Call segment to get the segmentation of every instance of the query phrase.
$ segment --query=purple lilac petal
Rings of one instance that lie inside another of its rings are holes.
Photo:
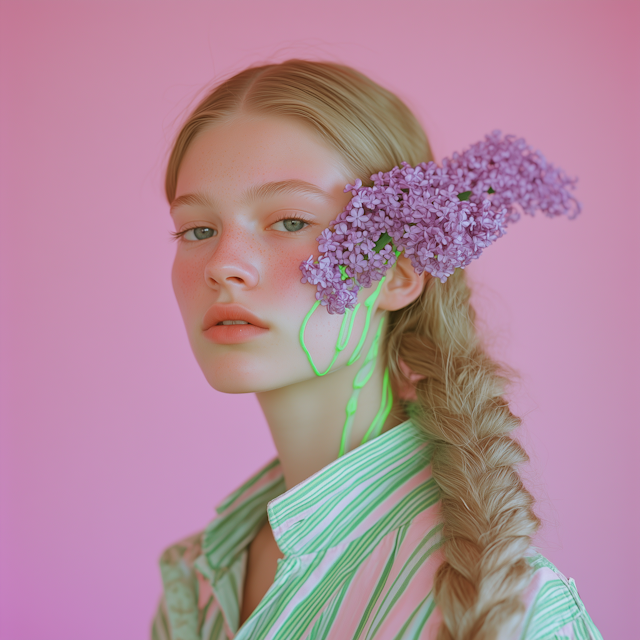
[[[507,225],[518,220],[522,212],[530,216],[541,210],[548,217],[566,216],[571,220],[581,212],[581,205],[568,190],[575,189],[577,180],[569,178],[521,139],[495,131],[465,151],[444,159],[439,167],[433,162],[411,166],[405,162],[387,172],[379,172],[371,176],[372,186],[365,188],[360,180],[344,188],[353,197],[344,210],[317,239],[321,256],[315,261],[312,256],[301,264],[302,282],[317,286],[316,298],[331,313],[342,313],[356,306],[358,290],[380,280],[396,261],[396,252],[404,251],[418,274],[426,271],[443,282],[458,268],[463,268],[479,257],[483,250],[505,234]],[[375,248],[382,234],[387,234],[392,241]]]

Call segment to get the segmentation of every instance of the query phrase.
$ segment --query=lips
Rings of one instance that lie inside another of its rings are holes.
[[[203,325],[204,332],[214,326],[221,325],[225,321],[243,321],[251,325],[268,330],[268,326],[259,318],[247,309],[241,305],[229,303],[230,304],[215,304],[211,306],[204,316]],[[245,325],[225,325],[228,326],[247,326]]]
[[[229,303],[225,304],[213,304],[206,313],[203,320],[203,330],[205,337],[218,344],[235,344],[249,341],[267,332],[269,327],[257,316],[241,305]]]

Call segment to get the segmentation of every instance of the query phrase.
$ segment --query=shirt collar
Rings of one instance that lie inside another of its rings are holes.
[[[334,461],[304,481],[286,491],[281,465],[277,459],[270,462],[222,502],[216,510],[218,515],[206,528],[203,535],[203,553],[197,562],[198,568],[214,584],[223,572],[238,561],[263,524],[267,514],[278,546],[285,555],[300,555],[317,552],[354,539],[374,526],[406,497],[430,477],[429,469],[430,449],[420,431],[410,420],[395,427]]]
[[[372,531],[377,538],[409,521],[438,501],[437,486],[431,481],[429,464],[431,451],[417,427],[407,421],[344,455],[287,492],[281,466],[277,459],[270,462],[222,502],[216,509],[217,515],[203,533],[201,554],[195,561],[195,566],[210,583],[231,633],[238,630],[247,549],[268,516],[277,544],[286,557],[316,553],[349,542]]]
[[[269,502],[268,516],[277,543],[285,556],[296,556],[319,552],[356,539],[391,516],[391,526],[396,527],[413,518],[423,499],[426,507],[433,502],[433,496],[427,495],[423,485],[431,476],[429,466],[431,449],[417,427],[411,421],[407,421],[337,459],[307,479]]]
[[[286,489],[280,464],[277,459],[269,463],[223,501],[216,509],[217,515],[206,528],[202,537],[202,552],[193,564],[209,582],[220,607],[225,621],[231,634],[235,634],[239,628],[240,608],[242,600],[242,590],[248,546],[264,523],[267,516],[266,512],[269,501],[282,493]]]
[[[198,560],[199,569],[205,569],[204,575],[214,582],[216,572],[229,567],[238,559],[262,526],[267,516],[267,503],[284,492],[286,488],[280,462],[276,459],[271,461],[223,501],[216,509],[217,515],[204,530],[202,544],[202,555]]]

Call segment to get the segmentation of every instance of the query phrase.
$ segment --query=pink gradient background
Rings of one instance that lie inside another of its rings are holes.
[[[213,79],[258,61],[298,56],[336,60],[353,65],[400,94],[423,120],[439,158],[478,140],[494,127],[521,135],[580,180],[578,193],[585,211],[576,221],[525,218],[469,269],[482,317],[490,331],[493,351],[523,374],[513,405],[525,418],[524,440],[533,458],[527,475],[546,525],[539,542],[543,552],[576,582],[586,606],[606,638],[638,637],[638,326],[638,151],[640,3],[634,2],[371,2],[350,1],[194,2],[1,2],[1,137],[1,246],[0,637],[4,640],[144,639],[161,589],[156,559],[166,545],[206,525],[216,503],[275,453],[254,397],[223,396],[208,387],[192,356],[170,285],[170,222],[161,186],[165,157],[177,123],[199,89]]]

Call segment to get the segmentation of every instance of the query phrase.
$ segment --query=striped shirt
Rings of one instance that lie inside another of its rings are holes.
[[[344,455],[287,492],[278,459],[271,462],[227,498],[217,509],[217,515],[205,530],[166,549],[159,562],[165,591],[152,625],[152,640],[387,640],[434,639],[441,619],[432,591],[434,574],[443,559],[438,490],[429,466],[430,447],[410,420]],[[520,636],[522,640],[552,639],[603,640],[579,598],[574,581],[566,579],[549,561],[533,551],[528,559],[535,572],[523,599],[527,610]],[[284,558],[279,561],[274,581],[258,606],[240,628],[239,622],[248,547],[267,517]]]

